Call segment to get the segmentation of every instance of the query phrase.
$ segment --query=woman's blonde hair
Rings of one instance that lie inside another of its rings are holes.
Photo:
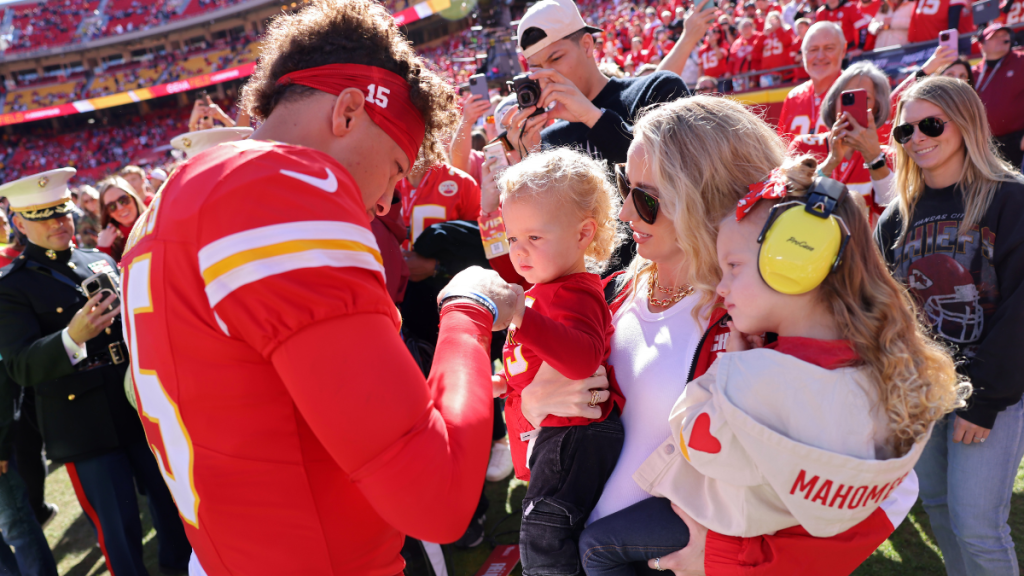
[[[907,101],[922,100],[937,106],[959,130],[963,138],[965,160],[959,183],[965,206],[965,214],[959,229],[961,235],[969,233],[972,227],[978,224],[988,209],[1000,182],[1024,182],[1024,177],[999,155],[994,144],[984,105],[972,87],[960,80],[941,76],[927,78],[916,83],[903,94],[896,108],[894,124],[902,121],[902,113]],[[922,196],[925,187],[922,170],[909,156],[903,146],[891,137],[890,148],[895,150],[895,184],[898,195],[898,207],[902,222],[902,229],[897,245],[908,230],[916,204]]]
[[[819,288],[821,298],[831,310],[843,338],[850,341],[875,385],[879,405],[888,419],[890,445],[898,457],[906,454],[916,442],[926,439],[931,424],[962,404],[971,389],[969,384],[960,382],[953,360],[948,350],[930,336],[928,330],[919,320],[912,297],[890,274],[873,239],[872,233],[854,194],[847,192],[847,198],[839,203],[835,213],[843,219],[852,234],[836,271],[828,275]],[[818,164],[811,155],[789,160],[782,165],[788,180],[788,196],[804,197],[811,186]]]
[[[557,148],[546,151],[530,154],[526,159],[504,171],[498,181],[502,203],[533,198],[542,198],[554,200],[564,207],[574,209],[580,219],[593,218],[597,224],[595,236],[585,253],[588,271],[598,273],[603,272],[623,239],[617,218],[621,201],[617,191],[611,184],[605,167],[589,156],[577,151],[566,148]]]
[[[736,204],[748,191],[748,186],[763,179],[784,160],[786,147],[773,129],[763,120],[735,101],[714,96],[696,96],[670,102],[647,110],[635,124],[633,146],[643,147],[660,201],[659,218],[668,218],[673,222],[679,246],[689,267],[688,283],[698,291],[701,304],[693,308],[693,317],[699,324],[701,311],[706,312],[716,298],[715,289],[721,278],[716,246],[719,223],[726,214],[736,209]],[[634,291],[654,269],[651,262],[637,254],[619,283],[620,287],[631,281]]]

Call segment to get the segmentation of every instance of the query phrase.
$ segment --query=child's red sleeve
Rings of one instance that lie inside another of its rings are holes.
[[[564,376],[574,380],[590,377],[607,357],[611,328],[611,316],[607,305],[599,289],[567,281],[549,297],[537,301],[534,307],[526,309],[522,326],[517,328],[515,335],[517,342],[525,345]]]

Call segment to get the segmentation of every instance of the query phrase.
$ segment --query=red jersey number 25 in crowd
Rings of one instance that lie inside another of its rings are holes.
[[[177,406],[166,392],[156,371],[145,368],[145,358],[139,357],[138,332],[149,333],[158,327],[146,325],[157,304],[152,297],[151,274],[155,253],[147,252],[134,258],[124,269],[123,325],[131,356],[131,375],[146,435],[161,472],[183,520],[198,529],[199,497],[195,488],[193,473],[194,453],[191,440],[182,420]],[[136,226],[136,234],[152,232],[159,204],[155,202],[146,215],[146,221]],[[130,238],[129,246],[133,245],[135,238]]]

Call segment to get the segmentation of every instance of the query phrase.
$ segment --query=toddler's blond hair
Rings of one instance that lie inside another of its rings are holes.
[[[619,228],[618,217],[621,201],[618,193],[609,180],[608,174],[603,164],[580,152],[566,148],[556,148],[550,150],[531,154],[521,162],[504,171],[498,181],[502,202],[528,200],[532,198],[542,198],[555,201],[566,208],[573,209],[580,219],[593,218],[597,225],[594,237],[585,254],[588,270],[597,274],[606,270],[612,257],[624,238]]]

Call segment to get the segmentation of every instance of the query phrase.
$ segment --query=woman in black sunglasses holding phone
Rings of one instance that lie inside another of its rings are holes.
[[[120,176],[111,176],[101,181],[97,186],[100,198],[100,231],[97,237],[97,249],[113,257],[115,261],[120,262],[125,244],[135,222],[146,208],[145,204],[133,187]]]
[[[1024,327],[1024,178],[995,151],[983,103],[968,83],[941,76],[918,81],[903,94],[896,110],[892,137],[895,154],[895,185],[899,198],[884,211],[875,230],[876,241],[896,279],[904,283],[916,298],[936,337],[947,343],[974,390],[965,407],[937,422],[916,470],[920,483],[920,494],[950,575],[1020,574],[1007,521],[1013,482],[1024,451],[1024,373],[1018,360]]]

